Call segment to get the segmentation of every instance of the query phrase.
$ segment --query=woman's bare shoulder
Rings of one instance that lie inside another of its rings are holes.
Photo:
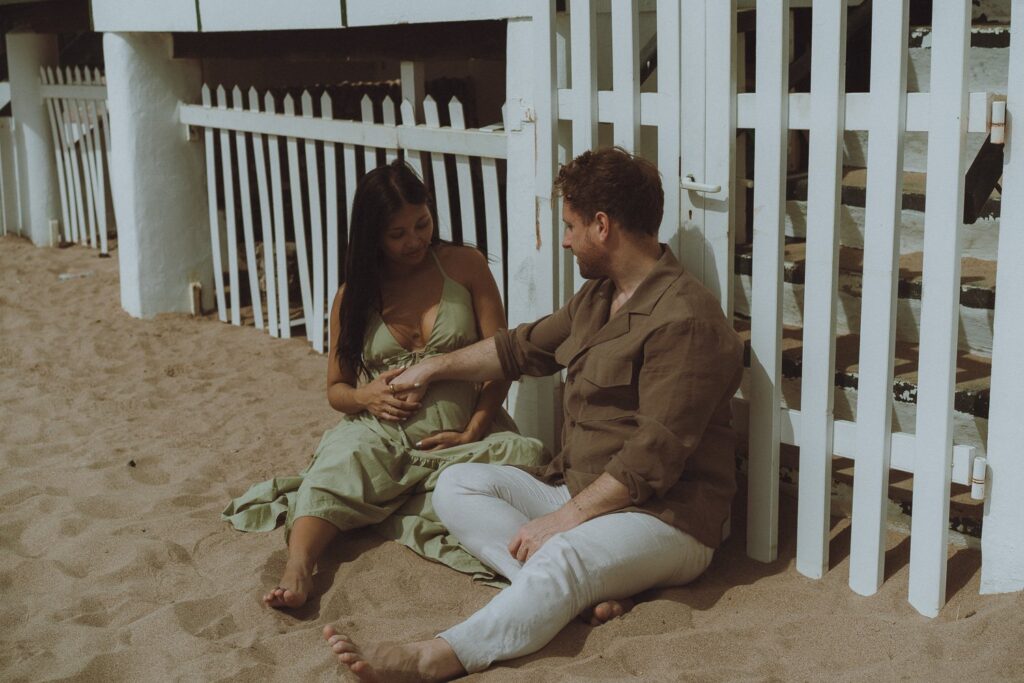
[[[467,246],[446,244],[436,246],[436,253],[446,273],[455,280],[468,287],[483,273],[489,273],[486,257],[476,248]]]

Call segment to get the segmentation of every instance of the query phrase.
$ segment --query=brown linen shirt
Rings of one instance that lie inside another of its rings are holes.
[[[566,484],[573,496],[606,472],[627,487],[632,505],[622,510],[649,513],[689,534],[710,548],[719,546],[735,488],[735,434],[731,426],[730,400],[741,383],[743,346],[713,295],[695,278],[684,272],[671,250],[663,245],[663,256],[621,309],[609,319],[615,283],[607,279],[588,281],[565,307],[537,321],[499,332],[494,339],[506,379],[549,375],[566,367],[561,450],[547,466],[527,470],[549,484]]]

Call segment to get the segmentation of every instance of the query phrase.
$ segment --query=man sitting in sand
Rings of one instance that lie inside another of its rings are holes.
[[[672,252],[656,238],[663,211],[663,193],[658,172],[650,163],[617,148],[584,153],[562,168],[554,185],[564,198],[564,248],[572,250],[587,284],[558,312],[453,352],[424,360],[393,380],[396,392],[425,393],[431,381],[450,380],[481,381],[547,375],[566,369],[561,451],[548,466],[531,470],[487,464],[454,464],[442,473],[433,500],[439,517],[466,549],[512,582],[479,611],[431,640],[365,648],[327,626],[323,633],[338,659],[364,680],[446,680],[539,650],[576,616],[593,605],[593,621],[602,622],[624,612],[623,600],[649,588],[685,585],[705,571],[720,540],[735,488],[734,433],[730,425],[730,399],[738,388],[742,371],[742,345],[714,296],[680,266]]]

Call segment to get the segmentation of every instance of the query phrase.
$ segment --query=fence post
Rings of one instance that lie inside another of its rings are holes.
[[[56,169],[48,115],[41,96],[40,67],[57,62],[57,42],[55,34],[8,33],[6,38],[14,129],[14,144],[19,180],[18,184],[20,213],[17,232],[30,237],[36,246],[54,246],[49,221],[60,218],[60,213]]]
[[[212,269],[211,248],[207,210],[203,146],[188,141],[177,115],[178,102],[198,99],[202,85],[198,60],[171,59],[171,36],[165,33],[105,33],[103,42],[107,79],[111,145],[110,165],[113,201],[117,224],[122,308],[135,317],[150,317],[162,312],[189,312],[191,280],[202,284],[204,307],[212,307],[214,293]]]

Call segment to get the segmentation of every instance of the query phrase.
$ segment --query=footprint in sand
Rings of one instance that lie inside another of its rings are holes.
[[[233,605],[233,601],[225,597],[213,597],[203,599],[189,600],[177,602],[173,605],[173,611],[176,619],[182,629],[191,635],[209,640],[219,640],[240,630],[229,611]]]
[[[67,518],[62,521],[59,528],[59,533],[64,537],[72,537],[77,536],[90,526],[91,524],[88,520],[80,517],[74,518]]]
[[[163,485],[170,482],[170,476],[159,464],[156,458],[147,456],[134,458],[135,466],[129,465],[129,473],[132,479],[140,483],[148,485]]]

